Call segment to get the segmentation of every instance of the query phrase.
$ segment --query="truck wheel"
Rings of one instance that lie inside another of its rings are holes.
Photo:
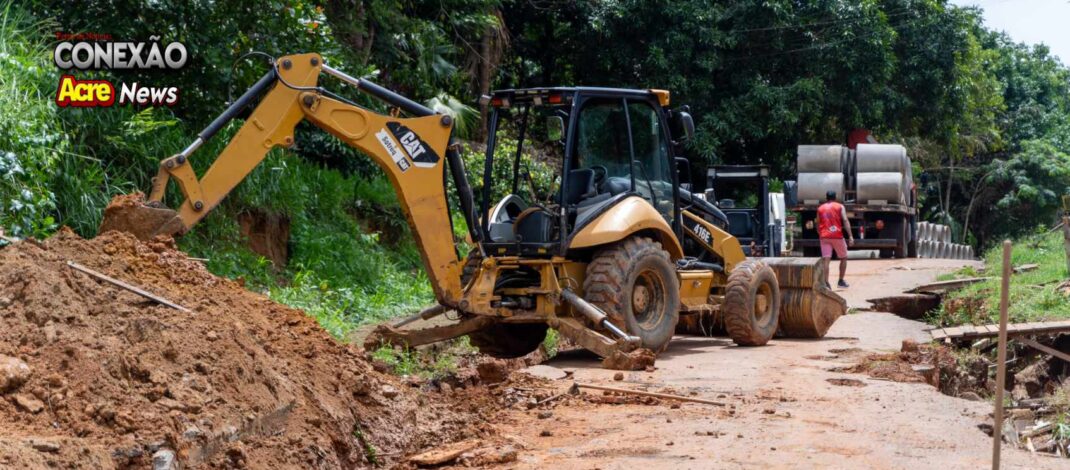
[[[724,303],[722,307],[727,332],[735,343],[742,346],[758,346],[766,344],[777,330],[780,311],[780,295],[778,282],[774,271],[763,262],[756,260],[748,260],[736,266],[729,276]]]
[[[599,251],[588,266],[584,283],[584,299],[607,314],[611,322],[640,338],[642,347],[658,352],[663,351],[671,339],[678,321],[680,305],[678,281],[674,267],[667,252],[656,242],[646,237],[631,237]]]
[[[545,338],[548,325],[540,323],[497,323],[468,335],[470,344],[475,347],[482,353],[497,358],[505,359],[522,357],[536,350]]]
[[[901,223],[898,232],[898,239],[894,254],[895,258],[899,259],[908,257],[908,240],[910,231],[907,219],[905,217]]]

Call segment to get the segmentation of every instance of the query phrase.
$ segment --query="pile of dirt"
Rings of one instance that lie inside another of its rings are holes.
[[[930,344],[919,344],[910,340],[904,340],[900,352],[871,354],[866,356],[858,363],[842,370],[846,372],[863,373],[875,378],[901,382],[907,382],[928,383],[941,389],[943,383],[947,382],[949,373],[954,373],[957,369],[957,363],[947,347]]]
[[[160,238],[144,244],[126,233],[110,232],[88,241],[65,229],[45,242],[26,241],[0,249],[0,468],[143,468],[175,458],[185,467],[203,464],[219,467],[282,468],[351,468],[394,464],[419,449],[474,437],[484,437],[493,432],[477,402],[457,394],[427,393],[373,369],[360,349],[338,343],[302,312],[275,303],[228,280],[215,277],[200,264],[176,250],[172,240]],[[192,310],[188,313],[164,306],[69,268],[69,260],[142,288]]]

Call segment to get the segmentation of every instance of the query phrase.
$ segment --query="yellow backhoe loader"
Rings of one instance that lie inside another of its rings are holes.
[[[181,152],[162,161],[145,206],[113,206],[106,212],[102,230],[124,230],[143,238],[184,233],[205,216],[277,146],[292,146],[295,126],[304,119],[364,152],[389,176],[418,246],[438,304],[396,324],[380,326],[374,340],[414,346],[466,335],[483,352],[500,357],[518,357],[536,349],[550,327],[602,357],[626,355],[639,348],[659,352],[665,349],[684,315],[683,329],[708,332],[721,327],[740,345],[763,345],[775,334],[820,337],[845,309],[845,302],[822,285],[824,276],[816,259],[746,259],[738,241],[726,232],[727,220],[716,207],[679,184],[687,161],[674,155],[695,130],[686,108],[670,109],[668,91],[595,88],[552,88],[501,90],[482,98],[490,110],[483,185],[478,198],[470,185],[452,134],[452,119],[362,78],[353,77],[327,65],[317,53],[279,57],[271,70],[198,135],[197,139]],[[199,179],[188,162],[193,152],[250,104],[260,102],[210,168]],[[320,74],[333,76],[410,116],[404,117],[374,113],[318,86]],[[473,250],[463,257],[454,241],[446,179],[452,181]],[[557,189],[538,186],[522,163],[525,147],[556,172]],[[458,322],[417,330],[402,327],[449,311],[456,312]],[[176,212],[163,207],[164,192],[173,179],[186,199]],[[514,153],[504,156],[497,143],[507,136],[518,143]],[[504,158],[508,182],[495,181],[497,158]]]

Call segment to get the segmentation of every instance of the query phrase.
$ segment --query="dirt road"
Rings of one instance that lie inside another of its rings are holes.
[[[736,404],[735,411],[701,404],[685,404],[675,409],[667,405],[613,405],[584,403],[557,408],[549,419],[540,419],[532,412],[512,412],[513,430],[524,446],[519,463],[521,468],[761,468],[908,468],[975,469],[990,466],[991,439],[978,428],[991,410],[989,404],[945,396],[929,385],[875,380],[862,375],[829,371],[849,364],[863,351],[898,350],[904,338],[927,340],[923,324],[884,313],[860,312],[841,317],[824,340],[774,340],[766,347],[740,348],[725,338],[678,337],[660,358],[655,372],[628,372],[620,383],[613,381],[614,372],[600,369],[595,358],[582,354],[560,356],[548,364],[562,368],[575,368],[576,381],[659,391],[667,389]],[[963,265],[963,261],[914,259],[910,260],[852,260],[848,273],[852,288],[839,291],[853,307],[866,307],[865,299],[894,293],[933,280],[939,274]],[[1004,468],[1063,468],[1066,462],[1004,447]]]

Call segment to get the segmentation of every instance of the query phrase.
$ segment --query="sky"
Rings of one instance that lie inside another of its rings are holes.
[[[983,8],[985,24],[991,29],[1004,31],[1015,41],[1030,44],[1044,43],[1049,46],[1053,55],[1059,56],[1063,64],[1070,65],[1070,11],[1070,0],[951,0],[951,3],[962,6],[977,6]]]

